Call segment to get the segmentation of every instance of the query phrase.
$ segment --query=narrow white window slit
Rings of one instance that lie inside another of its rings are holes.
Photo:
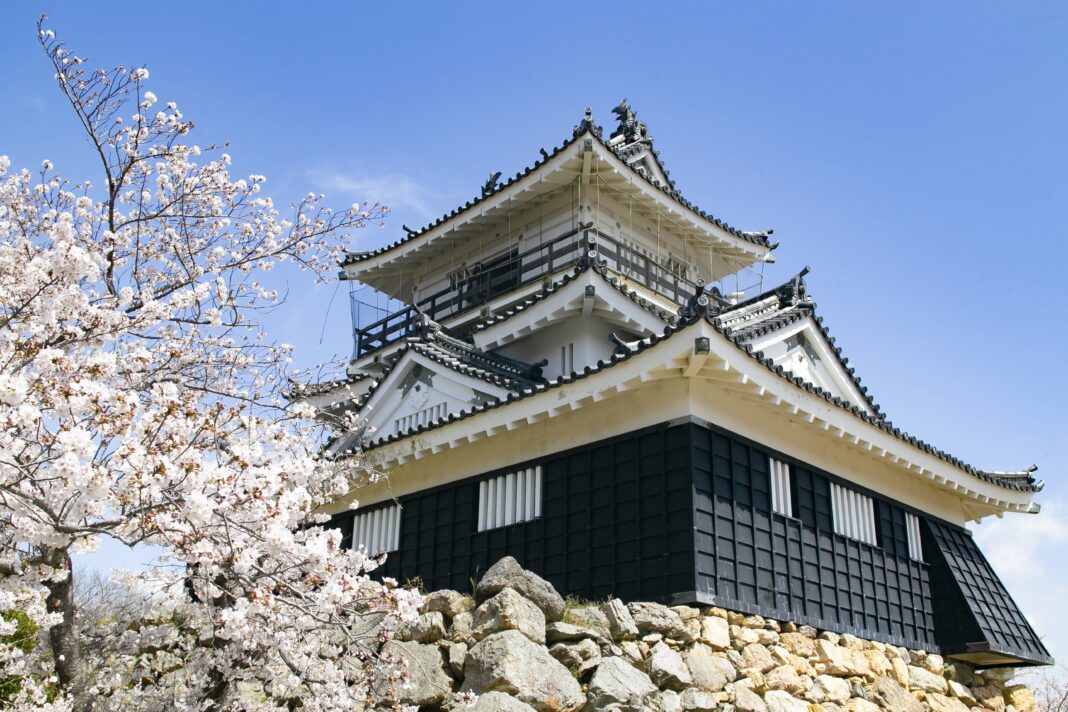
[[[529,521],[541,516],[542,470],[540,465],[499,476],[479,483],[479,495],[477,525],[480,532],[525,521]]]
[[[401,508],[398,503],[387,507],[377,509],[371,512],[357,513],[354,518],[352,540],[354,549],[363,546],[368,554],[372,555],[387,552],[396,551],[399,547],[399,541],[401,517]]]
[[[791,477],[789,465],[774,458],[769,458],[769,468],[771,484],[772,506],[774,512],[786,516],[793,516]]]
[[[906,527],[909,555],[911,559],[922,562],[924,560],[923,555],[922,543],[919,518],[914,514],[910,513],[906,513]]]
[[[873,545],[877,545],[877,539],[874,509],[874,502],[870,497],[831,482],[831,494],[834,531],[838,534]]]

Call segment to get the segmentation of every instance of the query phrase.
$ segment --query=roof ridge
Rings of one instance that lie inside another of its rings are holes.
[[[606,149],[622,161],[633,173],[698,215],[742,240],[764,247],[774,248],[763,232],[747,232],[732,226],[703,210],[696,204],[684,198],[669,179],[670,186],[662,186],[630,165],[621,151],[603,138],[601,127],[595,125],[592,120],[592,113],[587,113],[586,117],[573,130],[573,136],[551,151],[541,150],[541,158],[503,182],[490,185],[488,181],[479,195],[439,217],[420,229],[407,229],[406,236],[382,247],[360,252],[347,252],[341,262],[342,266],[365,260],[394,249],[430,231],[451,219],[467,211],[519,181],[557,156],[585,136],[595,139]],[[649,147],[666,178],[669,173],[663,165],[658,152]]]

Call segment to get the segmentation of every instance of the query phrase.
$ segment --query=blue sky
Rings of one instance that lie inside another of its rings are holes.
[[[1068,7],[1061,3],[692,3],[572,2],[435,4],[111,3],[53,2],[0,5],[0,150],[18,166],[36,166],[46,157],[70,178],[96,177],[91,155],[64,107],[36,41],[33,24],[41,12],[78,53],[102,64],[145,65],[151,70],[150,88],[164,101],[174,100],[198,124],[197,143],[228,141],[238,172],[267,174],[271,194],[282,203],[309,190],[324,191],[341,207],[357,199],[377,199],[395,208],[387,228],[367,230],[352,247],[363,250],[398,238],[401,224],[422,225],[474,196],[490,171],[513,174],[568,137],[587,104],[607,127],[613,106],[626,96],[645,123],[685,196],[729,223],[748,229],[774,228],[781,245],[764,284],[778,283],[810,264],[809,287],[828,326],[894,423],[978,466],[1015,469],[1036,462],[1047,483],[1040,517],[1010,516],[979,528],[980,541],[1055,655],[1068,661],[1068,627],[1059,608],[1068,593],[1068,491],[1065,474],[1068,429],[1062,275],[1068,264],[1068,86]],[[276,338],[296,344],[301,364],[343,358],[351,348],[345,291],[282,272],[291,300],[270,321]]]

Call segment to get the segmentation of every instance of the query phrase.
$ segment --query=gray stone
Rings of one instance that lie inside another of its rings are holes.
[[[852,698],[844,708],[849,712],[883,712],[882,709],[873,703],[861,698]]]
[[[446,649],[446,659],[450,670],[454,676],[459,676],[462,674],[464,663],[468,649],[466,643],[449,643]]]
[[[442,590],[427,594],[423,600],[423,611],[428,612],[441,612],[449,621],[457,615],[475,608],[475,602],[472,597],[452,590]]]
[[[729,630],[729,625],[724,618],[712,616],[706,616],[701,621],[701,626],[700,637],[701,641],[717,649],[723,650],[731,648],[731,642]]]
[[[717,700],[715,695],[707,691],[696,688],[689,688],[684,690],[680,697],[680,702],[683,710],[687,712],[718,712],[723,709],[723,705]]]
[[[734,701],[736,712],[767,712],[767,706],[761,697],[754,692],[750,688],[743,686],[736,686],[734,689],[735,703]]]
[[[968,706],[972,706],[976,704],[976,700],[968,687],[953,679],[947,680],[950,695],[959,699]]]
[[[659,633],[667,637],[685,641],[690,640],[690,635],[680,616],[676,612],[661,604],[646,602],[637,602],[628,604],[628,609],[632,616],[637,628],[641,634]]]
[[[420,615],[415,623],[408,626],[402,637],[422,643],[433,643],[446,636],[445,620],[442,613],[435,611]]]
[[[619,646],[619,654],[636,665],[641,663],[643,656],[640,645],[634,641],[622,641]]]
[[[517,630],[535,642],[541,644],[545,644],[545,617],[541,610],[533,603],[512,589],[503,589],[500,593],[482,603],[474,612],[472,635],[476,640],[480,640],[492,634],[505,630]]]
[[[570,712],[581,708],[585,700],[579,684],[565,667],[552,657],[545,648],[533,642],[517,630],[508,630],[492,635],[480,642],[468,651],[464,667],[464,680],[460,691],[473,691],[478,694],[494,691],[508,693],[531,706],[539,712]]]
[[[946,666],[946,673],[947,678],[954,680],[965,686],[972,686],[976,684],[976,680],[973,668],[966,663],[955,661]]]
[[[533,707],[511,696],[501,692],[489,692],[480,695],[477,701],[473,707],[456,707],[456,712],[492,712],[535,712]]]
[[[597,642],[607,644],[609,641],[590,629],[569,623],[560,621],[547,624],[545,630],[546,639],[549,643],[578,641],[586,639],[592,639]]]
[[[969,688],[972,695],[981,706],[996,712],[1002,712],[1005,708],[1005,701],[1003,696],[1002,689],[991,685],[986,686],[976,687]]]
[[[457,641],[466,641],[471,635],[473,627],[473,611],[468,611],[456,615],[452,620],[449,632],[450,639]]]
[[[1003,667],[1001,668],[994,668],[984,669],[982,673],[984,680],[988,682],[996,682],[1007,683],[1015,674],[1015,668],[1009,667]]]
[[[779,643],[790,652],[801,657],[808,658],[816,655],[816,649],[814,641],[809,637],[797,632],[788,632],[780,634]]]
[[[630,640],[638,637],[639,631],[632,616],[624,603],[618,598],[607,602],[600,607],[606,618],[613,640]]]
[[[925,699],[932,712],[968,712],[968,706],[958,699],[937,693],[927,693]]]
[[[937,675],[944,675],[945,669],[945,664],[944,659],[941,655],[933,654],[928,654],[926,658],[922,661],[922,667]]]
[[[589,639],[584,639],[578,642],[572,643],[564,642],[558,643],[549,648],[549,654],[570,670],[578,670],[584,662],[601,657],[600,647],[593,641]]]
[[[475,594],[476,601],[480,603],[496,595],[506,588],[511,588],[538,606],[550,622],[560,620],[563,614],[565,606],[564,600],[549,583],[537,575],[522,568],[513,557],[508,556],[501,559],[488,570],[476,587]]]
[[[594,672],[588,688],[587,699],[590,710],[610,710],[614,712],[644,712],[652,706],[653,700],[659,691],[646,674],[617,657],[603,659]]]
[[[844,704],[851,698],[851,686],[846,679],[824,674],[816,677],[811,688],[806,694],[806,699],[816,703],[823,703],[830,702]]]
[[[764,694],[764,700],[769,712],[808,712],[810,706],[807,702],[795,698],[787,692],[780,690],[774,690]]]
[[[677,613],[684,622],[688,620],[696,619],[700,617],[700,610],[694,607],[685,605],[677,605],[669,607]]]
[[[767,648],[757,643],[753,643],[746,646],[742,651],[742,655],[744,666],[747,670],[752,670],[758,672],[765,672],[775,667],[775,662]]]
[[[684,653],[683,657],[686,665],[691,674],[693,684],[709,692],[717,692],[723,689],[726,684],[733,681],[737,678],[737,669],[726,658],[714,655],[711,649],[706,645],[698,643]]]
[[[599,665],[603,659],[602,656],[599,655],[581,663],[579,667],[574,673],[575,677],[581,681],[589,680],[590,675]]]
[[[598,607],[590,606],[570,608],[565,611],[564,618],[566,622],[586,629],[605,641],[613,639],[608,618]]]
[[[765,684],[766,688],[773,690],[777,689],[786,691],[796,695],[804,691],[804,683],[795,668],[790,665],[782,665],[771,670],[765,677]]]
[[[386,689],[379,689],[378,697],[380,702],[392,701],[393,695],[400,704],[408,705],[429,706],[440,704],[452,691],[452,680],[444,669],[441,651],[436,645],[423,644],[412,641],[405,642],[389,641],[385,647],[385,651],[404,661],[410,682],[407,687],[398,685],[392,694]]]
[[[907,690],[890,677],[882,677],[876,679],[870,689],[869,694],[870,700],[887,709],[904,712],[923,712],[924,706]]]
[[[677,692],[670,690],[663,690],[659,692],[659,712],[683,712],[680,697]]]
[[[910,687],[927,692],[947,693],[948,688],[947,681],[941,676],[933,673],[921,667],[913,666],[909,666],[908,670]]]
[[[658,687],[676,690],[680,690],[688,686],[694,681],[680,654],[665,643],[661,641],[653,647],[646,662],[646,669],[650,678]]]
[[[873,677],[869,662],[861,651],[837,645],[836,641],[840,638],[836,634],[825,632],[820,634],[820,639],[815,642],[816,651],[819,661],[825,665],[826,672],[833,675],[848,677],[858,676],[863,677]]]

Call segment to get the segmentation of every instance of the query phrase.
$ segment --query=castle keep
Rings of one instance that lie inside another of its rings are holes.
[[[389,554],[383,571],[401,580],[418,576],[428,588],[464,589],[498,559],[508,554],[567,594],[714,606],[956,657],[979,666],[1049,664],[1049,655],[964,525],[1003,513],[1037,514],[1034,470],[994,471],[971,465],[894,426],[863,386],[817,313],[802,272],[772,289],[746,278],[775,255],[770,233],[738,230],[686,200],[671,179],[645,126],[625,103],[616,108],[618,128],[607,137],[587,113],[566,141],[511,178],[490,175],[479,197],[384,248],[348,255],[341,276],[365,287],[354,292],[355,351],[345,380],[306,387],[301,393],[326,415],[357,412],[365,426],[337,437],[328,448],[338,458],[357,452],[391,477],[359,490],[360,509],[337,502],[334,520],[350,544]]]

